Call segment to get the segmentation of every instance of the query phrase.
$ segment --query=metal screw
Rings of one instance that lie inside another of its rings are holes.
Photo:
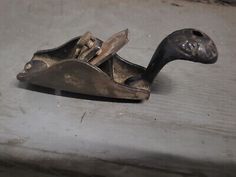
[[[25,70],[30,70],[32,67],[33,66],[29,63],[28,62],[25,66]]]

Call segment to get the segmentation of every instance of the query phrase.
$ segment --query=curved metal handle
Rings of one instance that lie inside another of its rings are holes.
[[[151,84],[156,76],[160,71],[167,63],[178,59],[185,60],[202,63],[207,64],[211,64],[217,61],[218,54],[217,49],[213,41],[204,33],[198,30],[194,29],[183,29],[174,32],[167,36],[160,44],[153,55],[149,64],[146,70],[143,75],[137,77],[129,78],[125,83],[130,85],[131,82],[137,81],[141,79]]]

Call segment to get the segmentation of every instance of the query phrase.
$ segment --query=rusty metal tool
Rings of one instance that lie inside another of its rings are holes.
[[[128,41],[128,29],[115,34],[104,42],[98,38],[94,37],[91,32],[87,32],[83,35],[75,38],[55,49],[45,50],[36,52],[31,60],[25,64],[24,70],[17,75],[18,80],[27,82],[33,84],[51,88],[90,95],[121,99],[142,100],[148,99],[151,91],[150,87],[156,76],[165,65],[171,61],[180,59],[207,64],[211,64],[216,62],[218,57],[217,49],[214,43],[207,34],[195,29],[183,29],[174,32],[167,36],[160,44],[153,55],[147,68],[134,64],[120,57],[116,52],[124,46]]]

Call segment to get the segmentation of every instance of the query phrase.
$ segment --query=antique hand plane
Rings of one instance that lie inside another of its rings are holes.
[[[25,64],[24,70],[17,75],[17,80],[24,81],[37,85],[55,89],[73,92],[89,95],[123,99],[142,100],[148,99],[150,94],[150,87],[155,77],[167,63],[178,59],[185,60],[207,64],[211,64],[216,62],[218,54],[215,44],[205,33],[195,29],[184,29],[176,31],[167,36],[160,44],[155,51],[147,68],[132,63],[120,57],[116,52],[124,46],[128,41],[128,28],[112,36],[105,41],[95,37],[91,32],[87,32],[83,35],[75,38],[55,49],[45,50],[36,52],[31,60]]]

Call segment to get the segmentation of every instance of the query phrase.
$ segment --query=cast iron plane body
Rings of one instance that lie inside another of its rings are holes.
[[[122,99],[141,100],[145,100],[149,98],[151,85],[155,77],[168,62],[179,59],[208,64],[215,63],[217,59],[218,55],[216,47],[213,41],[204,33],[195,29],[183,29],[174,32],[167,36],[160,44],[156,50],[147,68],[132,63],[120,57],[116,52],[124,46],[128,41],[128,29],[115,34],[105,41],[103,41],[93,36],[92,33],[88,32],[81,36],[75,38],[71,40],[59,47],[54,49],[40,51],[36,52],[31,60],[25,64],[24,70],[17,75],[18,80],[41,86],[47,87],[55,89],[79,93],[89,95]]]

